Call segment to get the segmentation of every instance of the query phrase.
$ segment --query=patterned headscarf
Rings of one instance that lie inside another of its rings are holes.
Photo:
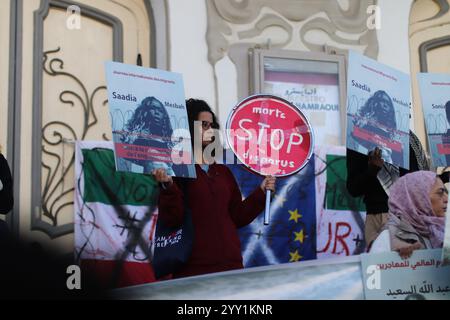
[[[390,190],[390,195],[388,203],[389,207],[389,212],[409,224],[422,236],[429,239],[433,248],[437,248],[442,247],[444,236],[445,217],[437,217],[433,212],[430,196],[430,192],[436,180],[437,175],[433,172],[429,171],[419,171],[411,173],[399,178],[393,185]]]
[[[409,142],[410,146],[413,150],[416,158],[419,170],[430,170],[430,164],[426,156],[425,151],[424,151],[421,143],[417,136],[410,130],[410,137]]]

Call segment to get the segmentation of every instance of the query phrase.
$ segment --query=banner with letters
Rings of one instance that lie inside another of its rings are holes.
[[[361,255],[364,288],[365,298],[371,300],[422,300],[435,299],[450,300],[450,265],[444,266],[441,259],[442,249],[433,249],[431,250],[418,250],[414,251],[411,257],[403,260],[397,252],[390,252],[375,254],[365,254]]]
[[[136,298],[152,300],[165,299],[195,299],[248,300],[337,300],[390,299],[394,300],[433,299],[449,299],[450,291],[448,272],[450,267],[442,267],[435,258],[439,256],[441,252],[417,251],[409,261],[402,261],[396,252],[390,252],[380,255],[365,255],[349,257],[341,257],[329,259],[230,271],[198,277],[186,278],[168,283],[153,283],[135,288],[119,290],[113,293],[115,298],[124,299]],[[362,264],[361,259],[367,260]]]
[[[157,216],[157,200],[158,188],[151,176],[140,174],[115,171],[113,142],[83,141],[77,143],[75,165],[75,255],[83,270],[94,273],[107,285],[111,283],[121,286],[155,281],[151,264],[152,248]],[[364,249],[363,232],[364,209],[360,198],[352,198],[346,191],[345,147],[315,147],[315,156],[301,172],[289,177],[277,179],[277,191],[272,201],[272,214],[270,225],[263,225],[263,213],[248,226],[239,230],[242,246],[242,254],[245,267],[276,265],[283,263],[357,255]],[[244,197],[261,184],[262,177],[251,172],[241,165],[229,165],[233,173]]]
[[[387,162],[409,170],[409,142],[410,88],[410,77],[406,74],[362,55],[351,51],[349,55],[348,67],[347,98],[347,148],[366,155],[376,147],[381,148],[383,159]]]
[[[355,198],[348,194],[346,187],[346,166],[345,147],[322,146],[315,148],[313,157],[307,165],[301,172],[289,177],[277,179],[277,191],[271,203],[271,221],[269,225],[264,225],[262,214],[249,225],[239,230],[245,267],[259,266],[317,259],[325,259],[337,257],[357,255],[365,251],[364,234],[365,207],[361,198]],[[237,165],[229,165],[240,187],[244,197],[252,192],[262,181],[261,177],[250,172],[241,166]]]
[[[345,147],[324,146],[315,148],[315,182],[316,216],[317,252],[317,258],[320,259],[343,256],[357,255],[364,252],[365,248],[364,232],[365,208],[362,197],[355,198],[348,193],[346,185],[347,178],[346,163],[346,151]]]
[[[116,171],[114,162],[113,143],[109,141],[80,141],[76,143],[75,159],[74,234],[74,250],[75,260],[81,267],[82,271],[98,280],[100,284],[106,288],[123,287],[156,281],[151,263],[154,231],[156,227],[157,215],[156,201],[158,196],[158,186],[154,179],[148,175]]]

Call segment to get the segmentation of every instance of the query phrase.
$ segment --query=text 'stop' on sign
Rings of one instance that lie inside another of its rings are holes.
[[[270,95],[254,95],[243,100],[235,106],[229,116],[226,127],[226,133],[228,144],[240,161],[248,168],[262,175],[286,176],[296,173],[306,165],[312,155],[313,145],[313,136],[312,129],[306,117],[296,106],[281,98]]]

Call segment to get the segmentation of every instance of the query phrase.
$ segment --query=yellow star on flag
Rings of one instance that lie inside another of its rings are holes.
[[[288,221],[293,220],[294,220],[296,224],[297,223],[299,218],[303,217],[302,216],[302,215],[298,213],[298,209],[293,210],[295,211],[289,210],[288,211],[290,215],[290,217]]]
[[[299,255],[298,250],[297,250],[293,253],[289,252],[291,253],[289,253],[291,257],[289,262],[295,262],[301,259],[303,257]]]
[[[295,240],[293,241],[300,241],[298,242],[303,243],[305,237],[302,229],[300,232],[296,232],[294,231],[295,236]]]

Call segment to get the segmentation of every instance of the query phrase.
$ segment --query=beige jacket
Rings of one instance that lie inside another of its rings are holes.
[[[422,236],[415,230],[413,226],[406,222],[401,220],[395,216],[391,216],[394,218],[388,222],[385,228],[389,230],[391,250],[397,250],[411,245],[417,242],[421,245],[421,249],[428,249],[432,248],[431,243],[429,239]]]

